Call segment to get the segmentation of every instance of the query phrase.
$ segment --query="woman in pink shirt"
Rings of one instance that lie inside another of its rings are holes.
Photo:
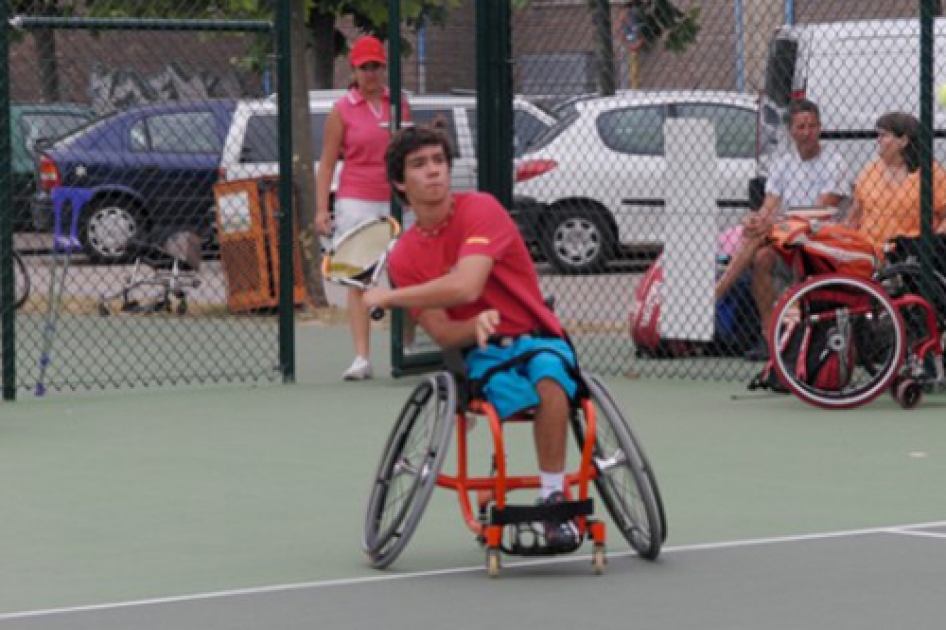
[[[366,220],[390,214],[390,192],[385,170],[385,154],[390,136],[391,122],[390,94],[385,82],[386,55],[383,45],[377,38],[366,36],[355,42],[349,54],[354,77],[350,91],[336,102],[325,123],[323,151],[319,163],[316,182],[316,230],[323,235],[331,234],[333,225],[330,217],[331,189],[336,166],[341,156],[345,156],[335,196],[334,233],[337,238]],[[344,375],[345,380],[371,379],[369,317],[359,289],[349,289],[347,302],[355,353],[354,362]],[[402,119],[409,120],[410,116],[406,101],[402,100]]]

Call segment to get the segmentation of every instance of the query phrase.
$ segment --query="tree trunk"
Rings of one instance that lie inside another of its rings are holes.
[[[320,13],[317,2],[310,17],[310,27],[313,37],[314,66],[314,85],[316,89],[332,89],[334,85],[335,37],[335,16],[331,14]]]
[[[321,272],[321,259],[320,240],[314,226],[316,200],[315,199],[314,163],[311,128],[311,120],[308,102],[309,78],[306,38],[305,0],[293,0],[290,38],[292,71],[292,110],[291,114],[293,134],[293,170],[292,174],[297,200],[296,217],[298,224],[298,245],[301,249],[305,285],[310,307],[323,308],[329,305]]]
[[[62,101],[56,54],[56,39],[55,30],[47,28],[40,28],[32,31],[39,70],[39,76],[42,98],[43,102],[58,102]]]
[[[606,0],[588,0],[594,28],[595,54],[599,93],[608,96],[615,94],[616,85],[614,68],[615,62],[613,48],[613,40],[610,11],[610,3]]]

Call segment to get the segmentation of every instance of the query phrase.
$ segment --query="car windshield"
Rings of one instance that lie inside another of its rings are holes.
[[[537,151],[547,146],[573,123],[578,119],[578,111],[566,115],[560,119],[554,124],[539,135],[531,142],[528,148],[528,152],[532,152]]]
[[[63,113],[48,113],[26,114],[20,119],[26,142],[34,142],[39,139],[54,140],[69,133],[82,126],[92,119],[89,115],[76,114],[61,112]]]
[[[279,158],[278,127],[278,119],[276,113],[254,115],[249,119],[241,151],[240,163],[258,163],[277,162]],[[310,113],[310,119],[313,159],[319,161],[323,146],[323,134],[327,113]]]

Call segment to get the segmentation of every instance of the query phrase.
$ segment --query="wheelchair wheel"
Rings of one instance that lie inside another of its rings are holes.
[[[632,548],[642,557],[649,560],[656,559],[666,536],[666,523],[665,512],[653,469],[632,429],[602,382],[595,375],[585,375],[591,401],[596,411],[596,428],[594,452],[594,463],[597,473],[594,482],[599,495],[613,521]],[[578,443],[583,447],[586,433],[584,414],[579,412],[573,416],[573,425]]]
[[[870,402],[890,386],[903,364],[906,345],[905,327],[900,313],[879,284],[850,276],[828,275],[812,278],[787,292],[775,307],[769,334],[773,365],[780,380],[793,394],[811,405],[831,409],[853,408]]]
[[[456,390],[453,377],[448,372],[438,372],[425,378],[411,393],[399,415],[388,440],[370,492],[364,528],[363,547],[373,567],[384,568],[394,561],[408,543],[431,496],[446,454],[453,429],[456,410]]]

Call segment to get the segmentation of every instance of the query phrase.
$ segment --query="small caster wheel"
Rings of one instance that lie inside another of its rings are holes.
[[[599,575],[603,574],[607,563],[605,548],[604,544],[596,543],[593,548],[592,555],[592,562],[593,572],[595,575]]]
[[[895,398],[902,408],[906,410],[910,410],[916,408],[923,398],[923,390],[921,385],[914,380],[909,378],[905,378],[896,384],[895,394]]]
[[[498,577],[501,569],[501,562],[500,551],[497,549],[489,549],[487,552],[487,569],[489,577],[494,578]]]

